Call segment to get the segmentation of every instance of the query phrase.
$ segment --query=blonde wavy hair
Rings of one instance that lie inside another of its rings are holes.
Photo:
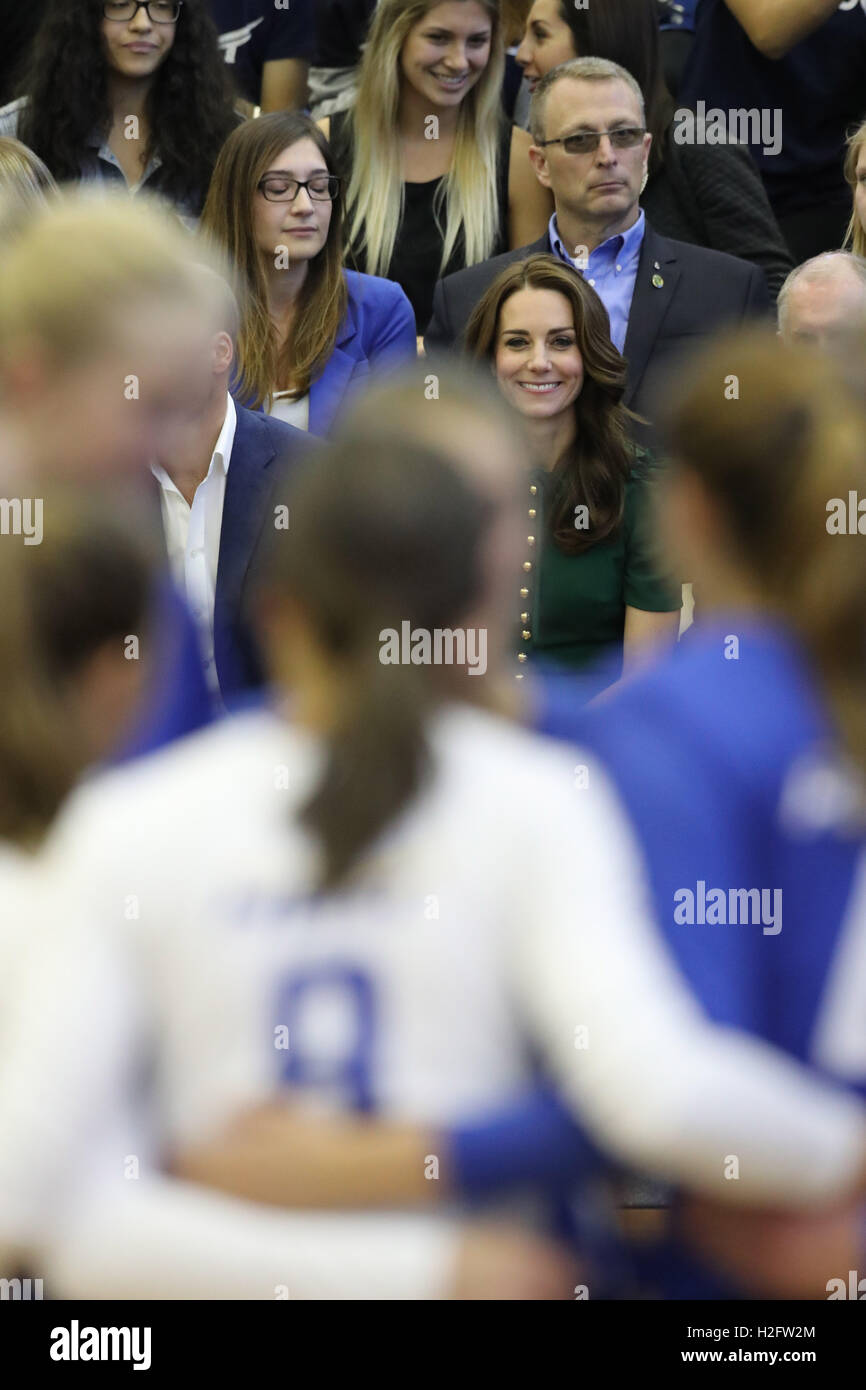
[[[866,139],[866,120],[849,136],[844,168],[844,175],[852,191],[852,198],[856,191],[857,183],[857,164]],[[843,243],[843,247],[851,249],[855,255],[866,258],[866,233],[859,220],[854,205]]]
[[[440,0],[380,0],[371,24],[360,67],[357,100],[350,114],[354,152],[346,200],[349,244],[357,252],[364,247],[366,270],[372,274],[385,275],[391,262],[404,201],[397,120],[400,96],[400,57],[408,34]],[[445,213],[443,252],[440,271],[446,267],[462,231],[468,266],[487,258],[494,249],[498,228],[497,171],[501,116],[501,90],[505,62],[499,0],[476,0],[490,17],[492,27],[490,60],[477,82],[460,105],[452,166],[438,189],[434,211],[438,219]]]

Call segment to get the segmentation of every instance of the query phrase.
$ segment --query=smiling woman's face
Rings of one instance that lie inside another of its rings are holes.
[[[571,304],[563,294],[549,289],[526,288],[516,292],[505,301],[500,312],[494,360],[495,373],[503,395],[522,414],[532,419],[548,418],[570,408],[581,394],[584,378],[584,364],[578,345]]]
[[[446,0],[431,9],[407,34],[400,56],[401,77],[433,107],[457,106],[480,78],[490,58],[493,22],[485,9],[473,0]]]
[[[575,49],[573,34],[568,24],[562,19],[559,0],[535,0],[528,17],[524,35],[516,54],[516,60],[523,70],[532,91],[543,76],[553,68],[578,56]]]
[[[165,60],[174,43],[177,30],[177,24],[153,23],[144,7],[138,9],[133,19],[119,20],[103,18],[101,26],[107,60],[112,70],[118,75],[132,79],[144,79],[152,76]]]

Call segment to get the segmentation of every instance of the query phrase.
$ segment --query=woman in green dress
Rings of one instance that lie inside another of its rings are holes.
[[[664,572],[654,551],[651,510],[652,485],[660,470],[653,456],[633,443],[628,432],[629,414],[622,402],[626,378],[626,361],[610,341],[608,315],[598,295],[576,271],[543,254],[507,265],[478,303],[465,333],[468,353],[491,364],[503,396],[522,415],[532,451],[527,482],[527,548],[519,583],[515,585],[515,618],[518,624],[517,677],[534,656],[553,668],[586,673],[590,695],[627,673],[655,645],[674,642],[679,625],[680,590]]]

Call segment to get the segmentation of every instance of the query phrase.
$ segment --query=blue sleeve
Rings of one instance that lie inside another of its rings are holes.
[[[417,335],[414,311],[404,291],[393,282],[380,281],[389,291],[387,301],[382,303],[382,312],[377,316],[374,330],[367,348],[368,359],[373,366],[404,360],[413,360],[417,358]]]
[[[155,597],[152,625],[154,651],[140,718],[114,761],[121,762],[146,754],[213,721],[215,713],[204,675],[194,623],[185,603],[171,581],[161,581]]]
[[[552,1090],[541,1086],[510,1106],[486,1118],[455,1128],[450,1135],[454,1185],[461,1195],[474,1198],[528,1183],[560,1186],[583,1180],[610,1166],[610,1162],[591,1142]]]

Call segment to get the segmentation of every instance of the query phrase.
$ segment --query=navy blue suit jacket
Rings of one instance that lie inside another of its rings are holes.
[[[320,441],[284,422],[236,404],[237,424],[226,480],[214,604],[214,655],[223,702],[229,706],[264,683],[264,673],[250,622],[248,589],[252,562],[276,506],[282,502],[281,487],[295,466],[322,445]],[[167,678],[169,686],[175,684],[182,667],[189,671],[191,649],[199,650],[191,620],[179,625],[171,615],[170,627],[173,632],[184,630],[182,662],[170,661],[167,666],[175,673]],[[163,738],[147,736],[146,747],[158,746]],[[154,502],[159,508],[160,488],[154,479]],[[164,534],[160,515],[160,536]],[[191,728],[201,721],[195,717]],[[186,610],[183,598],[179,605]]]
[[[288,424],[238,405],[236,431],[226,482],[214,606],[214,653],[222,697],[226,704],[263,683],[263,673],[247,611],[247,587],[252,559],[281,499],[279,493],[280,483],[295,466],[319,446],[308,434]]]

